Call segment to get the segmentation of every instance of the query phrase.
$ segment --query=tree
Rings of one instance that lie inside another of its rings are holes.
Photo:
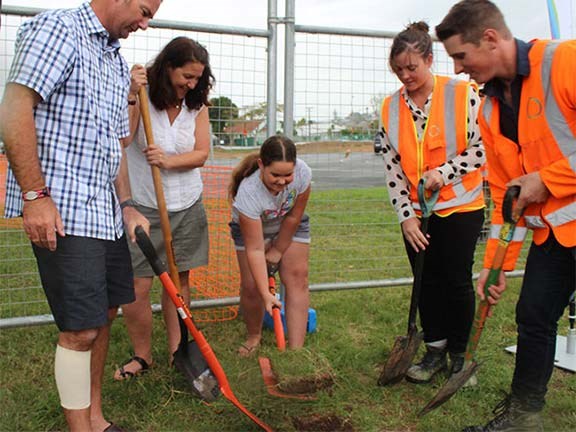
[[[238,119],[239,115],[239,108],[232,102],[230,98],[223,96],[211,99],[210,100],[211,105],[209,112],[210,122],[212,126],[212,132],[217,136],[223,135],[225,127],[231,125],[233,120]]]
[[[243,107],[245,114],[241,117],[247,120],[261,119],[266,118],[267,114],[267,102],[261,102],[257,104],[249,107]],[[276,112],[279,113],[283,112],[283,104],[277,104],[276,108]]]

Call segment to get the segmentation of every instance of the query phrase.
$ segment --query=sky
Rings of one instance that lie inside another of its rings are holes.
[[[296,24],[326,27],[399,32],[410,22],[422,20],[427,21],[431,29],[441,21],[456,0],[296,0],[295,8]],[[206,0],[202,2],[194,0],[164,0],[154,19],[264,30],[267,28],[267,12],[268,0]],[[317,65],[309,67],[310,75],[300,79],[308,85],[295,94],[295,117],[303,117],[313,105],[313,116],[327,118],[336,110],[341,114],[354,111],[362,112],[371,104],[370,100],[376,95],[380,96],[396,88],[398,84],[395,80],[386,84],[386,89],[375,91],[369,85],[376,85],[369,79],[356,75],[347,82],[342,79],[342,87],[352,86],[352,80],[365,82],[365,89],[355,89],[351,96],[346,94],[347,89],[330,92],[330,97],[337,100],[326,103],[312,99],[322,92],[321,86],[329,81],[318,82],[319,69]],[[535,38],[548,39],[551,33],[546,0],[493,0],[502,11],[513,34],[521,39],[528,40]],[[258,95],[250,88],[238,91],[237,82],[255,83],[254,77],[243,78],[239,75],[238,68],[222,64],[214,65],[218,73],[217,85],[213,94],[229,96],[240,106],[250,106],[259,102],[264,96],[265,87],[261,86]],[[20,6],[47,9],[76,7],[87,0],[0,0],[3,5]],[[572,37],[576,37],[576,0],[554,0],[557,5],[563,3],[570,6],[569,19]],[[234,56],[218,56],[215,51],[212,60],[222,57],[222,62],[234,62],[238,58]],[[278,16],[282,18],[285,14],[285,0],[278,0]],[[280,52],[278,72],[279,82],[283,79],[283,58]],[[283,46],[284,27],[279,26],[279,47]],[[278,100],[283,101],[283,89],[281,84],[278,88]],[[0,71],[0,95],[3,89],[3,70]],[[313,42],[301,45],[311,49]],[[332,49],[342,48],[340,45],[332,45]],[[144,60],[127,60],[139,62],[148,61],[148,57]],[[218,49],[221,45],[215,44],[212,49]],[[355,54],[363,52],[356,48]],[[452,72],[450,67],[446,73]],[[316,93],[315,86],[319,87]]]
[[[399,2],[383,0],[295,0],[296,24],[390,31],[401,31],[408,22],[425,19],[432,27],[439,23],[455,0],[404,0]],[[157,19],[240,27],[266,29],[268,0],[208,0],[203,2],[192,0],[164,0],[156,16]],[[508,24],[515,36],[526,39],[551,37],[545,0],[496,0],[495,2],[505,15]],[[2,0],[4,5],[44,8],[71,7],[81,4],[84,0]],[[278,16],[284,16],[284,1],[278,0]],[[573,6],[572,22],[576,21],[576,6]],[[556,0],[556,2],[571,2],[576,4],[576,0]]]

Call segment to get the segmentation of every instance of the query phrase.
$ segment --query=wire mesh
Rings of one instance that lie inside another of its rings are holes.
[[[311,220],[312,238],[310,258],[310,284],[389,280],[411,276],[396,216],[388,201],[381,155],[374,152],[372,140],[377,128],[380,105],[383,98],[398,88],[400,83],[387,65],[391,38],[297,32],[296,39],[294,106],[295,132],[299,156],[311,166],[313,174],[312,194],[307,210]],[[210,265],[192,274],[193,298],[200,299],[237,295],[239,283],[237,265],[227,225],[230,215],[225,193],[230,171],[246,154],[245,150],[261,144],[266,136],[266,83],[270,78],[266,72],[267,53],[266,38],[226,33],[163,28],[152,28],[145,32],[138,32],[123,43],[122,52],[129,64],[149,62],[169,40],[177,36],[188,36],[203,44],[209,52],[216,85],[211,95],[214,104],[210,109],[213,149],[208,167],[202,169],[205,186],[204,199],[210,226]],[[21,220],[0,219],[0,319],[49,313],[39,281],[36,266],[29,243],[21,228]],[[12,59],[17,28],[27,17],[3,14],[0,32],[0,93],[3,93],[7,73]],[[434,72],[452,75],[452,64],[439,44],[434,44]],[[236,307],[198,313],[200,320],[235,318]],[[481,268],[484,243],[481,239],[476,252],[475,271]],[[0,156],[0,189],[4,186],[6,161]]]

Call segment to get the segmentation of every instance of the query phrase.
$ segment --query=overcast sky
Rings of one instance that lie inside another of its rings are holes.
[[[296,0],[296,23],[300,25],[308,25],[399,31],[409,22],[422,19],[427,21],[432,28],[441,20],[455,0],[405,0],[401,1],[381,0]],[[266,28],[267,12],[267,0],[164,0],[156,17],[158,19],[253,28]],[[551,37],[545,0],[496,0],[495,2],[502,10],[513,33],[518,37],[525,39]],[[3,5],[23,6],[43,8],[73,7],[84,2],[83,0],[3,0]],[[278,16],[284,16],[284,1],[278,0]],[[572,7],[572,23],[576,20],[576,7]],[[556,0],[556,2],[568,1],[576,5],[576,0]]]

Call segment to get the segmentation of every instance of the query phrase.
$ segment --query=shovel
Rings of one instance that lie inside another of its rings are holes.
[[[430,402],[419,412],[419,416],[424,416],[450,399],[468,380],[476,371],[479,365],[474,359],[477,348],[491,305],[487,300],[489,296],[488,287],[497,284],[508,246],[513,237],[515,227],[523,211],[522,209],[513,209],[513,203],[520,193],[520,187],[514,186],[507,189],[502,206],[502,213],[504,222],[499,232],[499,243],[495,253],[488,277],[484,286],[484,299],[479,304],[475,316],[464,359],[464,364],[461,370],[451,376]]]
[[[289,399],[308,400],[315,400],[318,398],[311,394],[307,394],[301,393],[297,394],[289,393],[280,390],[278,378],[272,367],[270,359],[263,357],[258,357],[259,364],[264,382],[268,393],[272,396]]]
[[[285,338],[284,329],[282,321],[280,308],[277,306],[273,306],[272,314],[273,320],[275,337],[277,346],[280,351],[285,351],[286,347],[286,343]],[[278,269],[278,265],[268,265],[269,292],[274,296],[276,295],[276,283],[275,274]]]
[[[259,364],[264,382],[268,392],[272,396],[291,399],[308,400],[313,400],[318,399],[314,395],[306,393],[288,393],[280,389],[278,378],[273,369],[270,359],[265,357],[258,357]],[[275,335],[277,348],[281,351],[285,351],[286,346],[283,323],[279,306],[274,306],[272,312],[273,324]],[[268,268],[269,286],[269,290],[272,295],[276,295],[276,283],[275,274],[278,270],[277,265],[273,265],[269,264]]]
[[[424,264],[425,250],[420,250],[416,256],[414,271],[414,276],[408,322],[408,330],[406,336],[398,336],[378,380],[378,385],[383,386],[396,383],[403,379],[409,367],[411,366],[420,344],[423,339],[423,333],[418,331],[416,323],[416,317],[422,283],[422,276]],[[430,197],[426,200],[424,187],[426,179],[422,177],[418,184],[418,198],[422,215],[420,231],[425,235],[427,234],[429,217],[431,216],[433,208],[439,196],[439,191],[434,191]]]
[[[200,330],[198,330],[193,320],[189,309],[184,299],[174,284],[166,271],[165,264],[161,261],[157,255],[153,245],[142,227],[137,226],[135,232],[138,245],[149,262],[154,272],[159,278],[164,288],[176,307],[179,315],[194,339],[200,352],[219,384],[221,393],[243,413],[262,429],[268,432],[272,432],[271,428],[248,410],[241,404],[232,391],[225,373],[221,365],[211,347]]]
[[[174,365],[187,379],[195,395],[208,402],[214,401],[219,393],[217,381],[204,360],[195,341],[188,341],[188,330],[179,316],[181,340],[177,350],[173,353],[174,359]],[[171,279],[178,291],[181,292],[179,273],[176,263],[173,249],[171,228],[161,178],[160,169],[156,166],[151,166],[154,186],[160,218],[160,222]],[[140,110],[145,132],[148,147],[154,144],[154,139],[150,117],[148,99],[145,88],[141,87],[139,91]]]

